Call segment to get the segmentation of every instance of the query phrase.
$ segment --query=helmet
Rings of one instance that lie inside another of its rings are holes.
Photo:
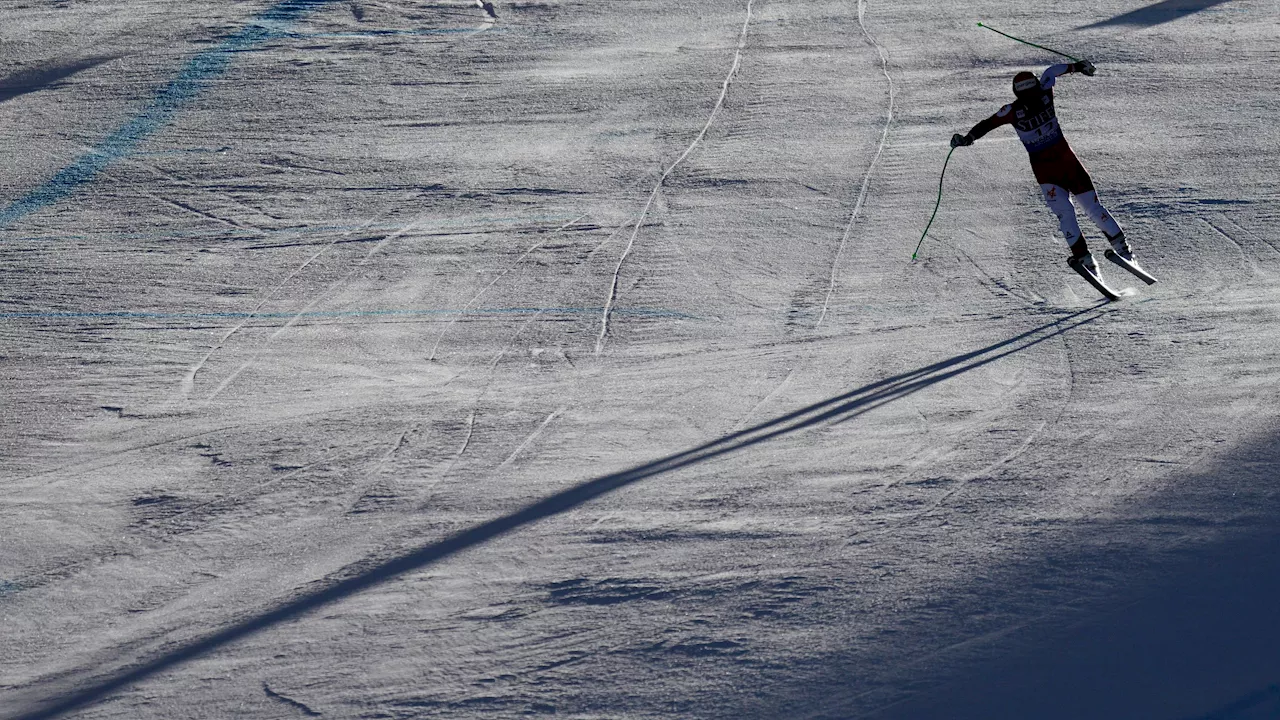
[[[1039,81],[1033,73],[1026,71],[1021,71],[1014,76],[1013,81],[1013,90],[1016,95],[1022,95],[1025,93],[1039,89],[1040,85]]]

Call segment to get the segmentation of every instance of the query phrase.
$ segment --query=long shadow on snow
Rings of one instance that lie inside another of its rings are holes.
[[[19,96],[39,91],[84,70],[92,68],[115,59],[115,56],[102,56],[51,64],[44,67],[22,70],[0,81],[0,104]]]
[[[1273,720],[1280,717],[1280,683],[1274,683],[1263,689],[1252,692],[1206,715],[1199,716],[1191,720],[1249,720],[1256,718],[1267,720]],[[1262,713],[1269,708],[1270,712],[1265,717]]]
[[[1074,28],[1078,30],[1115,26],[1131,26],[1148,27],[1165,23],[1193,14],[1230,1],[1231,0],[1164,0],[1149,6],[1115,16],[1110,19]]]
[[[16,716],[12,720],[42,720],[59,716],[98,701],[112,693],[240,639],[458,553],[535,522],[574,509],[595,498],[651,477],[664,474],[827,422],[848,420],[944,381],[1025,350],[1104,316],[1106,302],[1059,318],[1001,342],[911,371],[881,380],[684,451],[630,469],[589,480],[529,506],[381,564],[183,646],[134,667],[88,680],[82,689],[60,693],[60,698]]]
[[[787,680],[788,688],[733,716],[747,718],[916,720],[924,717],[952,720],[1073,720],[1084,717],[1159,720],[1274,720],[1280,717],[1280,472],[1280,437],[1270,437],[1232,453],[1209,469],[1163,480],[1160,491],[1140,503],[1122,504],[1106,520],[1091,520],[1028,547],[1013,548],[1009,566],[990,569],[974,584],[954,588],[934,604],[949,609],[929,621],[939,639],[930,647],[917,645],[892,666],[871,666],[856,646],[814,658],[812,674]],[[974,608],[1003,608],[1003,628],[953,632]],[[1196,540],[1206,529],[1218,534],[1219,540]]]

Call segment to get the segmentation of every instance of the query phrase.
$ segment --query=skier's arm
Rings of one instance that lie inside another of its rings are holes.
[[[1011,105],[1005,105],[994,115],[979,122],[965,135],[955,135],[952,140],[952,147],[972,145],[977,140],[996,128],[1006,124],[1011,124],[1013,120],[1013,114]]]
[[[1091,77],[1095,71],[1093,64],[1086,60],[1084,60],[1070,64],[1058,64],[1051,66],[1045,70],[1040,79],[1041,88],[1048,89],[1053,87],[1057,77],[1069,73],[1077,72]]]
[[[1075,69],[1073,65],[1063,64],[1056,64],[1047,68],[1042,74],[1040,78],[1040,84],[1043,89],[1048,89],[1053,87],[1057,77],[1071,72]]]
[[[1012,105],[1005,105],[995,114],[979,122],[972,128],[968,134],[972,139],[976,140],[981,138],[991,131],[1003,125],[1011,124],[1013,120]]]

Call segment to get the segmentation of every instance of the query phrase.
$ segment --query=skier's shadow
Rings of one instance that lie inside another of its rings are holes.
[[[1115,16],[1106,20],[1074,28],[1080,30],[1116,26],[1131,26],[1148,27],[1172,21],[1183,17],[1231,1],[1229,0],[1163,0],[1152,5]]]
[[[1035,346],[1102,317],[1108,304],[1104,301],[1094,306],[1061,317],[1003,341],[873,383],[689,449],[627,470],[591,479],[505,516],[490,521],[355,574],[328,587],[302,595],[278,607],[177,648],[125,671],[100,677],[77,690],[59,694],[60,698],[11,720],[32,720],[52,718],[96,702],[115,692],[223,646],[438,561],[538,521],[567,512],[614,490],[815,426],[850,420],[924,389]]]

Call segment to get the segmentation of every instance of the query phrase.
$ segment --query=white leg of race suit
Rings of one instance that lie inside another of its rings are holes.
[[[1069,246],[1074,244],[1083,236],[1076,217],[1075,208],[1070,199],[1069,193],[1063,188],[1052,184],[1041,184],[1041,188],[1044,201],[1049,208],[1058,218],[1061,230],[1066,241]]]
[[[1121,233],[1121,229],[1118,224],[1098,201],[1096,191],[1090,191],[1085,193],[1073,196],[1073,200],[1099,228],[1110,238],[1115,237]]]

